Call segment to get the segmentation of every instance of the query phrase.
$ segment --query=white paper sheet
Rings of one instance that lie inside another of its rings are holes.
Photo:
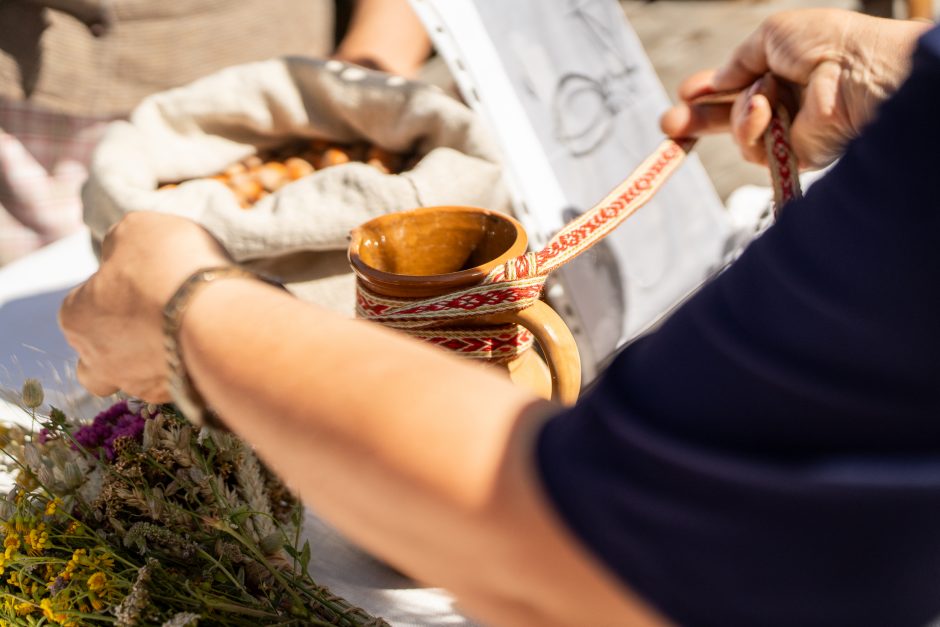
[[[615,0],[411,0],[469,103],[488,120],[504,151],[507,180],[514,194],[517,212],[535,245],[541,245],[568,220],[589,208],[631,172],[662,140],[657,119],[670,103],[639,42]],[[701,165],[693,156],[653,201],[599,245],[556,273],[563,289],[549,294],[577,336],[587,379],[595,373],[595,366],[701,283],[720,264],[733,228]]]

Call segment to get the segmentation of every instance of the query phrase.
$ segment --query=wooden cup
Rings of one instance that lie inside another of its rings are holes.
[[[423,208],[380,216],[361,225],[352,231],[348,252],[351,265],[359,280],[370,290],[380,295],[392,297],[420,298],[441,295],[480,284],[492,269],[526,252],[527,236],[521,224],[507,215],[476,207],[439,206]],[[524,310],[462,318],[451,326],[465,328],[482,327],[511,323],[522,325],[533,334],[546,360],[530,349],[507,363],[499,364],[514,382],[525,386],[544,398],[550,398],[565,404],[573,404],[578,397],[581,381],[579,352],[570,331],[557,313],[541,300]]]

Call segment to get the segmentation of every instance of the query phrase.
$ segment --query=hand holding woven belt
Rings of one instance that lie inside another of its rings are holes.
[[[448,347],[442,328],[446,326],[448,337],[464,340],[454,342],[455,350],[466,356],[499,361],[509,359],[530,347],[532,341],[527,329],[514,325],[488,328],[483,334],[479,329],[462,330],[453,326],[462,319],[522,310],[533,305],[539,298],[548,275],[598,242],[646,203],[682,163],[696,141],[667,139],[622,183],[593,208],[568,224],[540,250],[516,257],[493,269],[480,284],[442,295],[420,299],[392,298],[376,294],[358,282],[357,315],[390,327],[403,330],[414,336]],[[781,105],[764,136],[771,170],[777,209],[800,194],[797,165],[789,144],[789,115]],[[467,345],[484,346],[482,350],[466,351]]]

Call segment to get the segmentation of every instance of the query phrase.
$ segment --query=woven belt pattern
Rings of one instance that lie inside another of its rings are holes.
[[[524,328],[516,324],[474,328],[459,328],[460,322],[473,317],[525,309],[539,299],[548,275],[587,250],[616,228],[654,196],[694,146],[695,140],[677,140],[667,139],[623,182],[595,207],[567,224],[540,250],[519,256],[492,270],[479,285],[438,296],[413,299],[385,297],[372,292],[359,281],[357,285],[357,316],[406,332],[418,338],[467,357],[497,362],[510,361],[532,345],[532,335]],[[775,216],[786,202],[801,196],[797,164],[789,139],[789,114],[780,106],[764,136],[775,196]]]

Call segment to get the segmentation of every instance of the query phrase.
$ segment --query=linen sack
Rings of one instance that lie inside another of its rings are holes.
[[[199,222],[217,237],[235,259],[249,267],[279,277],[297,296],[352,316],[354,309],[354,280],[345,257],[348,234],[353,227],[378,215],[425,205],[472,205],[506,212],[509,206],[496,147],[473,112],[438,88],[341,63],[296,57],[287,57],[228,68],[183,87],[148,96],[132,113],[129,120],[111,124],[93,156],[89,179],[82,190],[85,220],[98,243],[109,227],[130,211],[150,210],[184,216]],[[384,174],[369,165],[355,162],[329,167],[289,184],[244,210],[224,184],[209,179],[189,180],[210,176],[261,150],[278,146],[298,138],[317,138],[342,143],[364,140],[392,152],[420,156],[412,169],[397,175]],[[187,181],[171,189],[156,190],[161,183]]]

